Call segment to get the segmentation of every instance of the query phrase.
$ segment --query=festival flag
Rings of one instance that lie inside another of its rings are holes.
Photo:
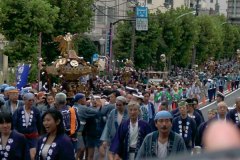
[[[22,64],[24,65],[19,65],[17,68],[16,77],[17,87],[20,91],[28,82],[28,77],[30,69],[30,65],[28,64]]]

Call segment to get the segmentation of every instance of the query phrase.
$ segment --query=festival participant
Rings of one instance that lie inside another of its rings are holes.
[[[188,116],[187,109],[187,102],[183,101],[181,101],[178,105],[180,114],[179,116],[174,118],[172,123],[173,125],[173,131],[177,133],[183,137],[185,144],[188,150],[190,151],[194,146],[196,134],[196,123],[193,119]]]
[[[37,153],[35,159],[36,160],[75,160],[74,153],[74,148],[70,138],[65,134],[65,129],[63,123],[63,118],[61,112],[58,111],[54,109],[49,109],[44,113],[42,117],[44,129],[45,134],[38,140],[37,149]]]
[[[209,79],[208,79],[208,81],[205,86],[206,86],[208,91],[208,95],[209,103],[213,102],[212,101],[213,95],[213,86],[214,88],[213,80]]]
[[[137,102],[133,101],[130,101],[128,105],[128,110],[129,118],[127,121],[123,121],[119,127],[114,138],[112,142],[109,150],[115,154],[115,158],[116,160],[122,158],[120,159],[129,160],[134,160],[141,145],[146,135],[151,131],[150,127],[147,122],[138,119],[140,112],[140,106]]]
[[[217,114],[215,110],[213,109],[209,109],[208,112],[208,121],[204,122],[198,127],[196,140],[195,143],[196,146],[203,146],[202,141],[202,140],[205,130],[209,124],[211,122],[216,118],[216,114]]]
[[[228,112],[227,115],[228,119],[232,121],[233,123],[238,124],[240,123],[240,97],[237,97],[235,103],[236,101],[236,108],[233,109]]]
[[[223,93],[224,89],[225,81],[224,77],[220,77],[217,82],[217,87],[218,85],[219,92]]]
[[[195,120],[196,124],[197,129],[199,125],[203,122],[204,122],[204,121],[198,112],[195,110],[194,105],[193,99],[187,99],[186,102],[187,102],[188,114],[189,117]]]
[[[54,105],[55,101],[54,96],[53,94],[47,94],[47,99],[46,97],[47,103],[47,107],[48,109],[56,107]]]
[[[39,110],[34,106],[33,105],[35,96],[31,93],[25,93],[23,97],[24,102],[24,106],[19,107],[14,113],[13,116],[13,128],[17,130],[19,132],[23,134],[24,134],[27,139],[29,148],[30,148],[30,152],[31,160],[33,160],[35,156],[36,152],[37,139],[41,130],[41,118]]]
[[[111,142],[115,135],[118,128],[122,121],[128,119],[128,114],[126,106],[126,98],[122,96],[118,96],[116,100],[116,109],[112,110],[109,115],[107,122],[105,126],[102,134],[100,139],[102,142],[102,144],[100,148],[100,159],[104,159],[108,146],[112,145],[111,144]],[[110,152],[108,155],[109,160],[113,160],[113,156]]]
[[[46,97],[44,92],[39,92],[36,97],[36,106],[40,112],[41,115],[45,114],[43,113],[46,112],[48,109],[47,102],[46,101]]]
[[[196,111],[201,117],[204,122],[204,118],[202,112],[199,108],[198,99],[197,98],[193,98],[192,100],[194,107],[194,111]]]
[[[0,159],[3,160],[30,160],[30,156],[29,149],[27,145],[27,141],[25,137],[21,134],[16,131],[17,130],[12,130],[12,115],[9,113],[2,113],[4,112],[0,113]]]
[[[156,115],[154,119],[155,120],[155,124],[158,130],[151,133],[146,136],[138,152],[136,159],[142,160],[142,159],[146,160],[152,158],[164,159],[168,157],[173,156],[179,153],[185,152],[186,151],[186,147],[184,141],[181,136],[180,136],[172,131],[171,132],[172,126],[172,119],[173,117],[171,113],[167,111],[161,111],[156,114]]]
[[[225,98],[224,94],[220,92],[217,92],[217,96],[216,101],[218,103],[223,102]]]
[[[77,93],[74,97],[73,101],[75,102],[74,107],[75,108],[76,108],[78,116],[80,123],[79,129],[77,132],[77,140],[78,138],[77,145],[77,158],[82,158],[84,154],[85,147],[84,138],[86,143],[88,138],[89,139],[88,142],[88,146],[91,141],[91,143],[95,143],[95,139],[92,139],[92,141],[90,137],[87,138],[87,139],[84,137],[83,132],[85,129],[86,124],[87,120],[87,119],[92,118],[97,118],[98,114],[98,110],[96,110],[92,108],[86,106],[86,99],[85,95],[81,93]],[[90,148],[90,153],[88,154],[91,154],[93,152]],[[93,126],[90,123],[90,125],[88,124],[89,125],[88,128]],[[97,133],[93,133],[91,134],[96,134]],[[88,135],[89,137],[90,136],[90,134]],[[94,127],[96,127],[95,125]],[[90,157],[92,157],[91,155]]]
[[[60,92],[55,95],[55,106],[58,111],[60,111],[63,117],[63,122],[65,130],[65,132],[71,139],[75,149],[77,148],[77,132],[79,128],[80,125],[78,124],[80,123],[78,118],[76,109],[73,107],[67,106],[67,97],[65,93]]]
[[[227,104],[225,102],[221,102],[217,104],[217,120],[221,120],[226,121],[230,118],[228,117],[227,116],[228,111]]]
[[[5,100],[5,104],[3,108],[2,109],[3,112],[7,112],[12,114],[13,115],[17,108],[24,105],[23,101],[19,100],[18,101],[19,95],[19,91],[16,89],[18,88],[12,87],[8,90],[7,94],[8,92],[8,96],[9,98],[6,102]]]
[[[150,94],[147,92],[143,92],[142,96],[143,95],[144,96],[143,101],[143,103],[141,107],[145,108],[146,112],[141,113],[143,114],[142,116],[144,120],[145,118],[151,128],[152,131],[156,130],[154,123],[155,109],[153,103],[149,102],[149,100]],[[143,110],[142,108],[141,110]]]

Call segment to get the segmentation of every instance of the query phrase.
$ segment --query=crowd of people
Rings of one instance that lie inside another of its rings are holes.
[[[0,141],[0,159],[37,159],[52,159],[61,160],[86,159],[90,160],[94,159],[125,160],[156,158],[161,159],[181,153],[191,154],[192,150],[197,146],[205,147],[203,136],[207,126],[216,120],[230,121],[239,126],[240,104],[240,96],[236,100],[236,108],[229,111],[227,105],[224,101],[224,94],[218,91],[216,96],[217,102],[216,110],[211,108],[208,113],[208,120],[205,121],[203,116],[199,108],[199,98],[196,96],[179,97],[173,96],[172,101],[168,101],[167,96],[158,95],[167,88],[164,86],[152,86],[147,89],[141,94],[134,88],[128,87],[119,87],[118,84],[113,84],[99,94],[87,96],[82,93],[78,93],[70,100],[64,92],[50,93],[40,91],[35,93],[30,87],[23,89],[21,93],[14,87],[5,84],[1,86],[0,109],[0,130],[1,134]],[[174,87],[178,86],[182,84],[177,84]]]
[[[93,91],[89,96],[82,93],[75,93],[75,97],[67,97],[66,90],[58,91],[53,87],[50,91],[48,87],[44,86],[41,91],[37,91],[32,87],[28,86],[19,90],[14,86],[2,84],[0,88],[0,159],[5,160],[74,160],[83,159],[87,160],[100,159],[119,160],[150,159],[148,158],[164,159],[181,153],[189,155],[194,154],[196,149],[200,147],[207,150],[212,147],[208,140],[212,133],[208,130],[215,121],[231,122],[236,125],[230,127],[240,127],[240,97],[236,98],[236,106],[233,110],[228,110],[228,106],[224,101],[226,90],[231,91],[239,88],[240,74],[233,69],[235,63],[231,63],[217,66],[216,72],[223,71],[215,74],[206,72],[200,73],[192,71],[191,73],[161,81],[159,84],[150,83],[146,84],[139,82],[139,78],[136,74],[128,85],[121,83],[121,78],[117,76],[114,77],[113,82],[106,80],[99,79],[91,84]],[[205,97],[208,97],[209,102],[216,100],[216,108],[208,110],[208,119],[205,119],[200,109],[200,103],[206,102]],[[144,77],[143,73],[140,77]],[[205,136],[208,132],[209,136]],[[181,69],[177,72],[182,72]]]

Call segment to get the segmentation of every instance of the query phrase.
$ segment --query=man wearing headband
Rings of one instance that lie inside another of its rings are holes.
[[[7,112],[12,114],[13,115],[16,109],[19,107],[24,105],[23,101],[19,100],[18,101],[19,95],[19,90],[18,92],[17,88],[13,87],[10,88],[9,86],[8,89],[9,87],[8,91],[7,91],[9,99],[6,101],[5,102],[5,106],[3,108],[3,112]]]
[[[184,152],[186,151],[186,147],[184,141],[180,135],[171,131],[172,127],[172,119],[173,117],[171,113],[167,111],[161,111],[156,114],[156,115],[154,119],[155,120],[155,124],[158,130],[151,133],[146,136],[138,152],[136,159],[147,159],[152,158],[165,159],[166,157],[173,156],[179,153]]]
[[[33,160],[35,156],[36,152],[37,142],[38,137],[41,130],[41,118],[39,110],[35,107],[34,102],[35,102],[35,98],[34,94],[30,93],[27,93],[23,95],[24,105],[17,108],[13,115],[13,128],[24,135],[26,137],[27,141],[30,151],[31,160]]]

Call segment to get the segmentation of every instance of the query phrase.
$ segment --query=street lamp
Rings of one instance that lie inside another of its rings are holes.
[[[100,51],[101,55],[105,55],[105,54],[104,51],[105,53],[104,49],[104,45],[106,41],[102,36],[99,40],[100,46]]]

